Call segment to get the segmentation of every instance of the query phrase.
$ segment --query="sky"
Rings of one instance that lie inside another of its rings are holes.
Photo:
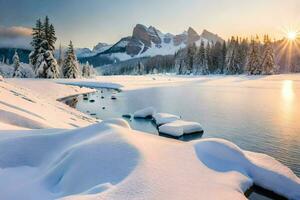
[[[206,29],[217,34],[226,39],[233,35],[248,36],[257,34],[261,35],[267,33],[277,38],[284,37],[284,31],[288,29],[300,30],[300,0],[150,0],[36,0],[0,0],[0,46],[3,45],[28,43],[30,39],[30,30],[26,29],[32,27],[37,19],[48,15],[56,30],[58,39],[57,44],[61,43],[66,46],[68,41],[72,40],[76,47],[87,47],[91,48],[99,42],[113,43],[117,42],[120,38],[131,35],[134,27],[138,22],[148,26],[152,25],[163,32],[169,32],[175,34],[181,33],[189,27],[192,27],[199,33]]]

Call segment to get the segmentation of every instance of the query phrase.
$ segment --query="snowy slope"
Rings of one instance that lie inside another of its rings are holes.
[[[206,199],[241,199],[246,200],[244,193],[253,183],[292,199],[300,199],[300,180],[291,170],[274,159],[266,155],[242,150],[230,142],[219,139],[206,139],[190,142],[183,142],[131,130],[127,122],[120,119],[110,120],[95,124],[82,114],[56,101],[56,99],[75,94],[92,91],[88,89],[63,85],[47,80],[33,80],[7,79],[0,82],[0,138],[0,199],[11,200],[20,199],[41,200],[50,200],[59,198],[68,199],[110,199],[117,200],[164,199],[183,200]],[[127,77],[99,77],[94,83],[90,82],[79,81],[75,84],[98,85],[111,82],[122,83],[125,89],[163,85],[188,82],[192,80],[202,80],[203,78],[157,76],[154,82],[151,76]],[[233,81],[239,84],[244,77],[231,77],[225,80],[221,77],[210,77],[213,85],[220,81],[224,83]],[[274,76],[266,79],[286,79],[288,76]],[[294,75],[288,78],[300,79]],[[74,125],[79,127],[88,126],[75,129]]]
[[[247,199],[243,193],[254,183],[265,187],[278,193],[283,194],[292,199],[300,199],[300,180],[286,167],[268,156],[243,151],[233,144],[227,141],[216,139],[203,140],[192,143],[184,143],[131,130],[122,119],[97,124],[84,128],[68,131],[58,130],[26,131],[15,131],[0,134],[0,167],[0,198],[8,200],[12,199],[53,199],[65,197],[64,199],[111,199],[115,200],[154,199],[192,200],[197,199]]]
[[[34,80],[10,79],[0,83],[0,122],[1,126],[0,129],[14,129],[14,127],[21,129],[33,129],[56,128],[74,128],[88,125],[94,122],[94,120],[75,110],[70,108],[64,104],[56,101],[58,98],[92,91],[91,89],[75,87],[76,86],[68,86],[57,84],[49,80]]]

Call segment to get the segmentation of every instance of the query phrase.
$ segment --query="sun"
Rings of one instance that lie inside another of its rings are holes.
[[[289,31],[287,34],[287,39],[291,41],[293,41],[297,39],[298,33],[295,31]]]

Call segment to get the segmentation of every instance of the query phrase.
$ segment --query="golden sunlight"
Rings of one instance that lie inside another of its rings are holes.
[[[292,102],[294,98],[294,94],[293,81],[289,80],[285,80],[283,83],[282,88],[282,96],[285,101],[285,102],[290,103]]]
[[[293,41],[297,39],[298,33],[295,31],[289,31],[287,34],[287,39],[291,41]]]

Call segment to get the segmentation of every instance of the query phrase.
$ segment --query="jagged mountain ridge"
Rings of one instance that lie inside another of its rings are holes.
[[[180,34],[176,35],[169,33],[164,34],[156,28],[152,26],[147,27],[141,24],[137,24],[133,30],[132,36],[125,37],[121,39],[115,44],[106,50],[90,57],[81,58],[81,60],[88,61],[92,63],[96,66],[101,65],[101,58],[105,59],[106,62],[108,58],[113,62],[118,62],[141,57],[150,57],[158,55],[171,55],[180,49],[185,47],[190,44],[195,43],[199,46],[201,41],[213,43],[225,41],[221,37],[206,30],[200,35],[191,27],[186,31]],[[100,61],[100,64],[95,62],[94,64],[95,60]]]

